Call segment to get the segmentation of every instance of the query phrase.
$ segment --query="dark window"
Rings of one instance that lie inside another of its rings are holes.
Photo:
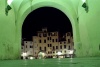
[[[62,49],[62,46],[60,46],[60,49]]]
[[[52,39],[52,42],[54,42],[54,39]]]
[[[56,39],[56,42],[58,42],[58,39]]]
[[[49,50],[48,53],[49,55]]]
[[[53,50],[55,50],[55,46],[53,46]]]
[[[49,48],[49,43],[48,46]]]
[[[46,47],[44,47],[45,52],[46,51]]]
[[[52,47],[52,44],[50,44],[50,47]]]
[[[66,45],[64,45],[64,48],[66,48]]]
[[[66,44],[66,42],[63,43]]]
[[[70,46],[69,45],[68,50],[70,50]]]
[[[41,43],[41,40],[39,40],[39,43]]]
[[[66,51],[65,52],[66,54]]]
[[[30,48],[33,48],[33,46],[30,46]]]
[[[27,44],[26,47],[27,49]]]
[[[47,40],[49,40],[49,37],[47,37]]]
[[[44,43],[46,43],[46,40],[44,40]]]
[[[68,39],[68,43],[70,43],[70,39]]]
[[[40,49],[41,51],[41,46]]]
[[[56,49],[58,49],[58,46],[56,46]]]

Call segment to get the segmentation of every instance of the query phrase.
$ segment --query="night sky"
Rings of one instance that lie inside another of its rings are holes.
[[[26,18],[23,24],[22,29],[22,38],[28,38],[26,39],[31,40],[31,37],[34,35],[36,35],[36,31],[41,31],[41,28],[46,27],[47,27],[49,31],[59,31],[60,33],[71,32],[72,32],[72,27],[70,21],[66,15],[64,13],[57,9],[50,7],[43,7],[38,9],[37,9],[30,13]]]

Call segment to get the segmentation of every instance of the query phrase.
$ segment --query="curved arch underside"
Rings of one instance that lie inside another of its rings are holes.
[[[100,18],[99,20],[100,14],[100,9],[96,9],[100,7],[99,6],[100,0],[96,0],[94,3],[94,0],[88,0],[89,11],[87,14],[83,7],[81,7],[83,3],[82,2],[81,0],[13,0],[12,5],[11,3],[12,10],[9,11],[8,16],[6,16],[4,11],[6,6],[6,0],[2,0],[0,6],[0,8],[3,10],[0,10],[0,31],[1,29],[0,36],[0,50],[1,48],[0,55],[0,59],[16,59],[20,57],[21,39],[21,31],[22,25],[27,15],[34,10],[38,8],[45,7],[45,6],[52,7],[56,8],[60,10],[70,19],[72,26],[73,30],[74,42],[74,46],[76,50],[75,54],[76,54],[77,57],[90,56],[100,56],[100,49],[98,48],[100,43],[99,41],[100,39],[100,30],[97,29],[100,27],[100,22],[99,24]],[[78,21],[77,22],[77,17],[80,20]]]

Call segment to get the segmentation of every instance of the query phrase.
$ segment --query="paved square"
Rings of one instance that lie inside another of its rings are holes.
[[[40,59],[26,60],[0,60],[0,67],[100,67],[100,58],[99,57],[96,57],[92,58],[77,58],[69,59],[71,58],[58,59],[60,58],[54,59]]]

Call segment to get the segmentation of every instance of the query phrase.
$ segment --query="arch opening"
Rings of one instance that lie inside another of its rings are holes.
[[[37,44],[34,43],[34,38],[38,43],[41,38],[44,39],[45,39],[46,43],[44,43],[46,45],[41,46],[43,43],[42,44],[40,43],[37,48],[40,48],[48,54],[50,53],[54,54],[53,53],[61,51],[64,56],[65,56],[65,55],[68,50],[72,50],[74,49],[73,36],[72,27],[71,23],[69,19],[63,12],[56,8],[52,7],[40,7],[42,8],[38,8],[29,14],[26,18],[23,24],[22,29],[23,29],[22,36],[22,40],[23,38],[24,40],[26,35],[26,40],[28,43],[30,39],[28,38],[32,38],[31,41],[32,43],[33,41],[33,47],[34,45],[36,46]],[[38,50],[36,51],[34,50],[35,48],[33,50],[33,56],[37,56],[35,55],[40,51],[42,50]],[[53,36],[51,36],[53,35],[49,36],[49,33],[53,33],[51,32],[56,33],[56,37],[55,35]],[[50,45],[52,49],[53,49],[53,47],[57,50],[54,50],[56,51],[52,50],[50,51],[49,49]],[[44,35],[46,32],[46,38],[45,36],[41,36],[40,38],[39,34]],[[50,36],[52,41],[53,42],[49,42],[48,40]],[[24,50],[24,52],[28,52],[29,51],[25,50],[26,49],[28,48],[23,48],[25,49]],[[37,31],[41,30],[42,29],[41,34],[40,32],[36,33]],[[23,34],[25,33],[27,33],[27,34]],[[54,39],[55,43],[53,41]],[[63,45],[61,43],[62,41]],[[23,45],[24,47],[25,47],[25,45]],[[60,47],[61,45],[62,47],[62,48]],[[28,29],[27,31],[25,30]],[[31,32],[29,33],[26,32]],[[29,49],[30,49],[29,47],[28,50]]]

